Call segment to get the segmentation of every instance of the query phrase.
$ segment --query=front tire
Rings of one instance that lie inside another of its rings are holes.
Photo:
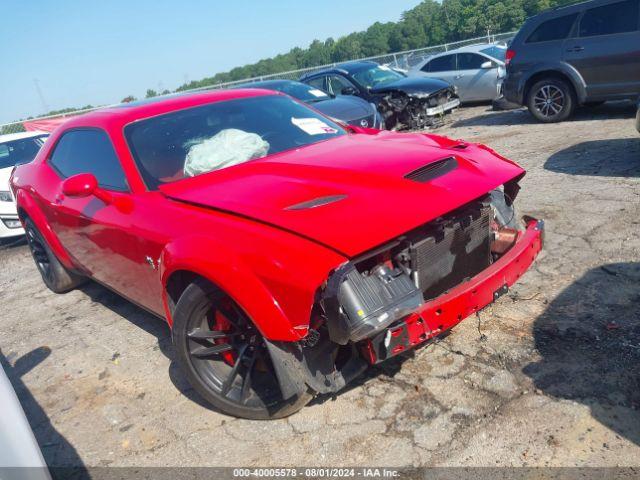
[[[258,420],[282,418],[297,412],[311,400],[312,395],[307,392],[287,400],[283,399],[273,365],[263,337],[245,313],[229,296],[207,281],[199,279],[188,286],[181,296],[175,308],[172,334],[178,361],[193,388],[208,402],[223,412],[236,417]]]
[[[571,86],[564,81],[556,78],[548,78],[535,83],[529,91],[527,98],[527,106],[531,114],[538,120],[544,123],[554,123],[563,121],[570,117],[575,109],[576,103],[575,95]]]
[[[27,218],[25,221],[25,233],[30,250],[37,267],[46,286],[55,293],[64,293],[69,291],[86,282],[86,278],[71,271],[65,268],[63,264],[59,261],[31,219]]]

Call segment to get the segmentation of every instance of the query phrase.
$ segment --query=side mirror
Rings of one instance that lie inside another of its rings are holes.
[[[82,173],[70,177],[65,180],[62,185],[62,192],[65,196],[73,198],[85,198],[93,195],[94,196],[102,201],[106,204],[110,204],[114,201],[112,195],[99,187],[96,177],[90,173]]]
[[[487,61],[481,64],[481,69],[490,69],[494,68],[494,65],[492,61]]]
[[[345,87],[341,90],[341,94],[344,95],[350,95],[354,96],[357,95],[357,92],[355,88],[353,87]]]
[[[94,194],[98,188],[98,182],[94,175],[89,173],[85,173],[81,174],[78,174],[65,179],[62,185],[62,191],[65,196],[78,198],[82,198],[90,196]]]

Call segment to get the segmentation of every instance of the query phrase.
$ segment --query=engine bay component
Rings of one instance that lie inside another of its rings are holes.
[[[340,287],[338,297],[349,334],[350,340],[355,342],[367,337],[405,315],[423,303],[422,295],[409,276],[400,269],[391,268],[384,263],[375,267],[372,271],[360,272],[355,268],[347,273]]]
[[[389,93],[381,98],[378,105],[378,109],[385,120],[386,127],[390,129],[401,130],[405,129],[414,130],[429,128],[436,128],[444,125],[444,115],[458,106],[460,102],[456,95],[448,89],[431,95],[410,95],[401,91],[396,91]]]

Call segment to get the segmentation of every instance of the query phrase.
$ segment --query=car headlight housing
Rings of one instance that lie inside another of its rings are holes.
[[[8,191],[0,191],[0,201],[3,202],[13,202],[13,199],[11,193]]]

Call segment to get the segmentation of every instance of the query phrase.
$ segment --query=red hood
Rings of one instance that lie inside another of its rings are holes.
[[[497,156],[486,148],[470,145],[465,149],[444,148],[435,142],[454,144],[445,139],[418,134],[396,134],[387,132],[376,135],[349,135],[293,151],[286,152],[162,186],[160,190],[169,198],[234,213],[276,226],[314,240],[351,257],[377,246],[475,199],[523,173],[520,167]],[[426,165],[454,155],[459,163],[456,169],[426,183],[421,183],[404,178],[406,174]],[[286,209],[291,206],[319,198],[334,196],[340,199],[328,204],[305,209]]]

